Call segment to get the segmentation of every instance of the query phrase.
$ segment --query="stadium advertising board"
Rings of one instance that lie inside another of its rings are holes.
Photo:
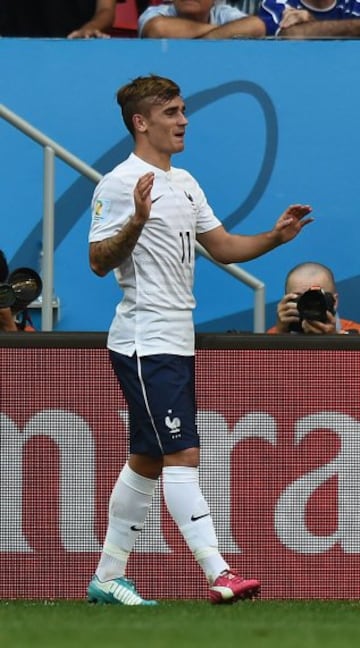
[[[360,423],[358,397],[360,380],[357,351],[223,349],[197,350],[198,427],[202,446],[201,483],[211,507],[222,553],[245,575],[260,577],[264,598],[359,598],[359,588],[353,575],[360,565]],[[108,497],[127,452],[127,413],[104,349],[2,349],[0,417],[1,445],[0,536],[0,589],[2,598],[82,598],[97,562],[106,527]],[[206,582],[164,507],[160,483],[147,523],[129,563],[129,571],[144,596],[178,598],[207,596]]]

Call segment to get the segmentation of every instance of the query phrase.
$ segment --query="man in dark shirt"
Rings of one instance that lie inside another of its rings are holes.
[[[107,37],[114,20],[116,0],[0,0],[0,35],[14,37],[81,38],[98,38]]]

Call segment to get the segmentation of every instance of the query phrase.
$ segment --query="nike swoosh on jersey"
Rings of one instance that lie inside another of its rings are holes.
[[[196,516],[192,515],[191,517],[191,521],[195,521],[208,516],[210,515],[209,511],[208,513]]]
[[[136,531],[141,531],[143,527],[142,526],[132,525],[130,526],[131,530]]]
[[[151,203],[153,204],[159,200],[163,195],[160,195],[156,197],[157,198],[152,199]]]

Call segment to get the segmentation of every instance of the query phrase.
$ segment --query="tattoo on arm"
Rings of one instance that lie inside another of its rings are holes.
[[[91,243],[90,248],[90,260],[91,266],[95,273],[104,276],[111,270],[118,266],[130,256],[135,247],[143,228],[144,223],[139,222],[135,222],[133,216],[116,235],[98,242]]]

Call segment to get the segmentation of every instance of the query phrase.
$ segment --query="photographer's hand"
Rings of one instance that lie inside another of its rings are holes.
[[[7,332],[16,331],[18,330],[15,322],[10,308],[0,308],[0,331]]]
[[[336,318],[331,312],[327,311],[327,322],[325,323],[318,321],[302,320],[302,328],[305,334],[334,334],[338,333],[336,326]]]
[[[297,307],[297,301],[298,295],[295,293],[287,293],[278,304],[277,309],[277,320],[276,329],[278,333],[288,333],[290,329],[291,324],[299,324],[299,313]]]

